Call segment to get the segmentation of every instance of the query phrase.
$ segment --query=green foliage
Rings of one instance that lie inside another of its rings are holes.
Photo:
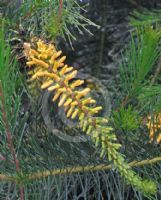
[[[137,112],[133,110],[132,106],[128,106],[128,108],[127,109],[123,107],[118,111],[113,111],[113,116],[114,124],[117,130],[121,130],[132,131],[137,130],[140,124],[140,120],[141,120]]]
[[[156,84],[157,85],[146,86],[141,89],[141,93],[139,94],[138,99],[141,105],[142,104],[144,106],[148,107],[154,112],[160,112],[161,108],[161,86]]]
[[[15,125],[17,114],[19,110],[20,106],[20,96],[15,96],[15,93],[17,89],[17,85],[19,80],[19,76],[18,72],[16,68],[16,63],[15,59],[11,57],[11,51],[10,46],[6,43],[4,34],[3,27],[2,28],[0,32],[0,75],[0,79],[3,92],[5,101],[5,107],[7,110],[7,116],[9,121],[14,123],[10,125],[13,127]]]
[[[122,60],[121,67],[121,73],[122,89],[126,91],[130,97],[132,95],[133,97],[139,94],[142,87],[145,83],[145,78],[146,80],[147,76],[154,66],[160,55],[159,43],[160,41],[160,30],[158,29],[153,29],[152,27],[148,26],[143,28],[139,28],[132,36],[132,38],[130,44],[128,48],[126,48],[125,53]]]
[[[22,139],[24,132],[24,125],[26,121],[26,117],[20,117],[21,104],[22,86],[22,81],[20,80],[20,76],[16,60],[12,57],[10,45],[6,41],[5,36],[4,25],[2,22],[2,28],[0,31],[0,136],[2,139],[0,145],[1,150],[0,155],[3,159],[1,160],[0,170],[0,174],[4,172],[7,173],[16,173],[17,169],[16,164],[16,157],[21,151],[20,147],[21,145]]]
[[[155,194],[157,189],[156,186],[155,182],[147,180],[144,180],[140,177],[131,169],[129,165],[125,160],[124,156],[118,151],[120,149],[121,145],[117,143],[117,139],[115,134],[113,133],[109,127],[108,128],[106,123],[103,127],[102,123],[99,129],[99,133],[96,135],[100,136],[96,138],[96,145],[99,137],[102,149],[101,154],[101,156],[105,154],[106,155],[107,155],[109,161],[111,161],[115,169],[119,172],[121,176],[125,178],[127,184],[129,184],[136,188],[140,191],[145,195],[148,195]],[[128,109],[131,110],[131,109],[132,108]]]
[[[161,20],[161,11],[159,10],[154,10],[150,11],[145,9],[146,10],[141,11],[143,12],[139,12],[137,11],[133,12],[131,17],[129,17],[130,23],[133,26],[139,27],[140,26],[152,25],[152,24],[156,25],[156,23],[158,24]]]
[[[44,34],[48,37],[55,39],[58,36],[62,36],[65,40],[67,39],[70,43],[72,46],[72,40],[76,40],[76,34],[74,34],[74,29],[77,33],[82,34],[84,30],[85,31],[86,31],[91,34],[91,33],[87,27],[92,26],[99,27],[81,14],[82,11],[85,12],[84,8],[79,5],[75,0],[64,0],[62,6],[63,7],[59,7],[61,6],[58,0],[50,1],[44,1],[46,0],[38,1],[32,1],[26,0],[22,5],[22,10],[25,20],[22,21],[22,25],[27,26],[28,26],[30,31],[33,33],[44,35]]]

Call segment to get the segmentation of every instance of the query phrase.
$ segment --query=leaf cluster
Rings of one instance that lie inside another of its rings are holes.
[[[133,110],[132,106],[130,104],[127,109],[123,107],[118,111],[113,111],[114,126],[116,126],[116,129],[119,130],[133,131],[139,128],[141,120],[137,112],[138,111]]]
[[[67,1],[68,0],[63,1],[62,6],[57,0],[51,1],[32,1],[26,0],[22,5],[22,14],[23,12],[22,21],[22,25],[26,27],[27,25],[29,28],[29,32],[35,33],[40,35],[44,35],[49,38],[51,38],[55,40],[58,36],[62,36],[64,39],[69,41],[72,46],[72,40],[76,40],[76,35],[77,33],[81,34],[85,31],[91,34],[88,27],[93,26],[98,27],[97,25],[85,17],[81,14],[85,12],[84,8],[79,5],[77,1],[73,0]],[[76,34],[74,32],[75,30]]]

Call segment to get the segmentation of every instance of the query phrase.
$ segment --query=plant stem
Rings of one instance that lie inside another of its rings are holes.
[[[25,179],[28,180],[32,180],[44,178],[51,176],[61,175],[65,174],[64,175],[68,174],[84,172],[95,171],[107,170],[111,170],[113,166],[111,165],[102,164],[98,165],[80,166],[73,167],[69,167],[62,169],[58,169],[44,170],[46,171],[31,173],[27,177],[25,173]],[[155,157],[151,159],[140,160],[142,161],[137,161],[135,160],[129,163],[129,166],[132,167],[139,167],[147,165],[151,165],[157,163],[157,162],[161,162],[161,157]],[[11,175],[0,174],[0,181],[7,181],[11,182],[20,183],[21,180],[18,180],[17,177],[15,177]],[[22,176],[23,177],[23,173]],[[23,182],[23,178],[22,179]]]
[[[20,171],[20,167],[19,160],[17,159],[15,150],[13,144],[11,133],[9,129],[9,125],[8,123],[6,110],[5,103],[5,99],[3,91],[2,83],[0,79],[0,97],[1,101],[2,117],[3,122],[6,134],[7,141],[8,147],[10,150],[14,160],[16,171],[18,172]],[[21,200],[25,199],[24,198],[24,194],[22,186],[20,189],[20,192]]]
[[[61,21],[62,12],[63,0],[59,0],[59,21]]]

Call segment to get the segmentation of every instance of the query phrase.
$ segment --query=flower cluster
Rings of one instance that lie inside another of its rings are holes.
[[[76,79],[77,72],[74,68],[65,64],[64,62],[66,58],[65,56],[61,56],[62,52],[56,50],[54,45],[50,44],[45,44],[42,40],[38,40],[35,49],[31,48],[31,45],[27,43],[24,44],[25,54],[28,59],[27,65],[31,70],[31,81],[36,81],[34,80],[40,79],[42,83],[40,88],[53,92],[53,101],[58,101],[58,107],[63,106],[67,117],[73,119],[77,118],[81,129],[88,134],[90,134],[91,138],[96,145],[96,146],[101,145],[101,156],[108,156],[109,161],[113,162],[114,166],[127,181],[127,183],[131,184],[137,188],[141,191],[145,193],[156,193],[156,187],[154,183],[150,181],[144,181],[131,170],[129,166],[125,161],[124,158],[117,150],[122,146],[116,142],[116,135],[112,132],[112,128],[108,126],[108,120],[104,118],[95,116],[103,108],[100,106],[95,106],[96,102],[90,95],[90,88],[79,89],[84,84],[84,80]]]
[[[161,143],[161,113],[158,114],[153,116],[154,117],[149,116],[148,119],[148,121],[147,126],[150,132],[150,142],[152,142],[156,137],[156,140],[158,144]],[[157,132],[159,132],[158,134],[157,136]]]

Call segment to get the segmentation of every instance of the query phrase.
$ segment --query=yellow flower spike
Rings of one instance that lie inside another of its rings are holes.
[[[64,62],[66,57],[61,56],[61,51],[57,52],[51,44],[45,44],[41,39],[37,43],[37,48],[38,56],[34,51],[30,51],[32,46],[26,44],[26,48],[28,48],[28,51],[26,50],[27,57],[29,61],[28,65],[33,65],[34,70],[32,78],[38,77],[42,77],[42,81],[45,84],[49,84],[48,80],[53,80],[56,86],[50,86],[44,85],[41,87],[46,87],[51,91],[55,90],[55,94],[53,98],[53,102],[59,98],[58,104],[59,106],[63,105],[65,110],[67,111],[67,117],[71,117],[73,119],[76,117],[78,117],[79,124],[82,130],[91,135],[93,141],[95,141],[96,146],[102,146],[101,157],[104,153],[108,153],[108,158],[111,162],[113,159],[114,165],[120,172],[122,176],[123,174],[129,183],[134,183],[134,186],[138,187],[139,189],[144,188],[142,184],[142,179],[136,176],[135,180],[135,173],[127,170],[128,166],[124,161],[124,157],[117,152],[118,147],[116,142],[113,141],[117,139],[113,133],[110,135],[108,134],[110,130],[107,126],[98,121],[93,116],[100,111],[103,107],[95,107],[97,108],[85,105],[95,103],[95,100],[91,99],[89,100],[87,96],[91,89],[86,88],[81,91],[76,89],[76,87],[84,83],[80,80],[76,81],[72,79],[75,79],[77,74],[77,70],[73,70],[73,68],[64,67]],[[154,126],[156,130],[160,125],[156,128],[156,120],[155,120]],[[160,134],[156,142],[160,142]],[[147,193],[148,189],[142,189]],[[79,104],[75,104],[75,101],[80,103]],[[134,182],[130,179],[134,178]],[[104,137],[100,137],[104,134]],[[106,149],[106,152],[103,151]]]
[[[48,87],[52,84],[54,83],[52,82],[54,81],[50,80],[45,82],[41,85],[41,89],[44,89]]]
[[[79,112],[79,109],[75,109],[75,110],[72,115],[71,118],[71,119],[75,119]]]
[[[65,103],[64,102],[64,107],[65,107],[69,106],[72,101],[71,97],[70,99],[69,97]]]
[[[84,90],[77,92],[77,97],[76,95],[77,99],[79,99],[84,96],[85,96],[90,92],[90,88],[85,88]]]
[[[75,78],[75,77],[77,74],[77,70],[74,70],[74,71],[65,77],[65,82],[68,83],[68,81],[69,81],[74,78]]]
[[[62,94],[62,96],[61,97],[58,105],[59,107],[62,106],[65,101],[67,97],[67,94]]]
[[[74,88],[79,86],[83,84],[84,84],[84,80],[76,80],[75,82],[71,84],[71,88],[74,89]]]
[[[52,91],[57,89],[61,87],[59,86],[61,85],[57,84],[56,85],[48,87],[48,91]]]
[[[47,63],[41,60],[34,58],[32,58],[35,63],[36,64],[41,66],[45,68],[48,68],[49,66]]]
[[[41,39],[37,43],[38,49],[34,51],[30,51],[31,54],[27,57],[31,60],[29,61],[29,65],[34,65],[34,70],[32,78],[43,77],[43,81],[42,88],[47,88],[49,92],[55,90],[55,94],[52,101],[56,101],[60,97],[58,102],[58,106],[64,106],[64,108],[67,112],[67,117],[71,117],[73,119],[78,116],[80,126],[82,127],[83,131],[87,130],[88,134],[90,134],[93,128],[92,124],[93,120],[93,115],[99,111],[101,107],[92,108],[85,104],[93,104],[97,102],[94,99],[85,97],[90,92],[90,88],[86,88],[82,90],[76,90],[76,88],[84,84],[84,80],[74,80],[71,84],[69,81],[75,78],[77,74],[77,70],[73,70],[73,67],[68,67],[68,65],[65,65],[64,62],[66,58],[65,56],[61,56],[62,51],[56,51],[54,46],[49,44],[47,46]],[[32,48],[28,45],[28,50]],[[54,81],[55,85],[49,85],[53,84]],[[79,103],[79,108],[78,106]]]
[[[70,108],[67,113],[67,118],[71,116],[73,112],[74,108],[75,107],[70,107]]]

